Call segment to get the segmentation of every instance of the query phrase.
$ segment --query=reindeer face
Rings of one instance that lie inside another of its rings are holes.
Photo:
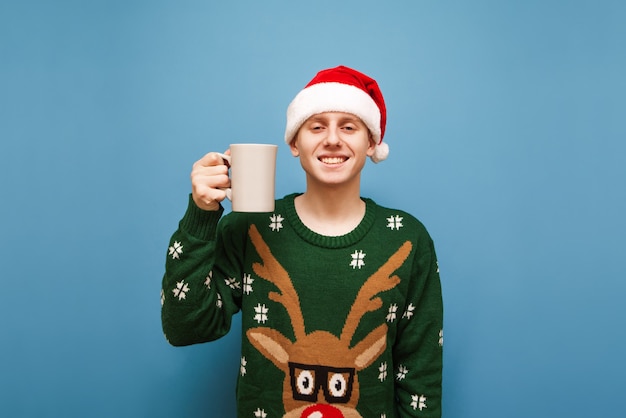
[[[375,273],[363,284],[349,313],[340,336],[336,336],[326,331],[319,330],[306,334],[298,296],[289,275],[273,256],[256,228],[253,224],[249,231],[252,242],[264,263],[254,263],[253,268],[258,276],[276,285],[280,292],[270,292],[268,297],[286,308],[294,328],[295,341],[290,340],[276,330],[264,327],[251,328],[246,333],[251,344],[285,374],[283,385],[283,401],[286,412],[284,418],[335,418],[362,417],[355,409],[359,399],[359,389],[358,372],[369,366],[386,350],[387,324],[381,324],[352,347],[351,341],[358,324],[365,313],[379,309],[383,305],[377,294],[395,287],[401,280],[392,274],[403,264],[411,250],[411,243],[407,242]]]
[[[283,400],[286,411],[317,403],[324,404],[342,405],[344,409],[348,407],[355,408],[358,401],[359,384],[357,372],[370,365],[385,350],[387,326],[383,325],[373,331],[358,344],[351,348],[337,337],[325,331],[315,331],[292,342],[274,329],[261,327],[248,330],[247,335],[250,342],[267,358],[285,373]]]

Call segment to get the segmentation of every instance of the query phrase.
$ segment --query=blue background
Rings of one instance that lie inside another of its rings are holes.
[[[282,143],[286,105],[318,70],[343,63],[376,77],[387,99],[389,160],[365,166],[362,193],[383,204],[409,210],[426,224],[438,248],[446,307],[445,328],[444,418],[582,417],[626,417],[625,405],[626,231],[626,4],[622,1],[429,1],[423,0],[359,1],[25,1],[0,4],[0,292],[0,403],[3,417],[234,417],[234,387],[239,361],[237,331],[215,343],[183,348],[170,347],[161,334],[159,293],[168,241],[186,207],[191,164],[209,151],[226,149],[230,142],[255,141]],[[304,179],[299,164],[282,144],[279,152],[278,195],[304,190]]]

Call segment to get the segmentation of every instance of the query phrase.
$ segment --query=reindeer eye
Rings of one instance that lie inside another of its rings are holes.
[[[300,394],[305,395],[311,395],[314,391],[315,386],[315,382],[314,377],[312,372],[308,370],[303,370],[298,373],[296,384],[297,382],[297,389]]]
[[[331,396],[336,397],[345,397],[347,390],[347,384],[346,379],[344,375],[337,373],[335,373],[330,376],[328,386]]]

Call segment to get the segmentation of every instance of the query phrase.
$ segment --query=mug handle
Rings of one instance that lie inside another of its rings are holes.
[[[217,153],[223,160],[227,161],[229,166],[230,166],[231,162],[231,157],[232,156],[221,153]],[[224,190],[226,192],[226,196],[228,199],[232,201],[232,189],[230,188],[224,188],[220,190]]]

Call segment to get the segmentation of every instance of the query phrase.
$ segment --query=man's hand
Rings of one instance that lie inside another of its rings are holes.
[[[192,197],[196,205],[203,210],[212,211],[218,210],[220,206],[220,202],[226,198],[226,188],[230,187],[230,179],[228,173],[229,167],[224,159],[216,152],[210,152],[194,163],[191,173]],[[229,150],[224,153],[229,155]]]

